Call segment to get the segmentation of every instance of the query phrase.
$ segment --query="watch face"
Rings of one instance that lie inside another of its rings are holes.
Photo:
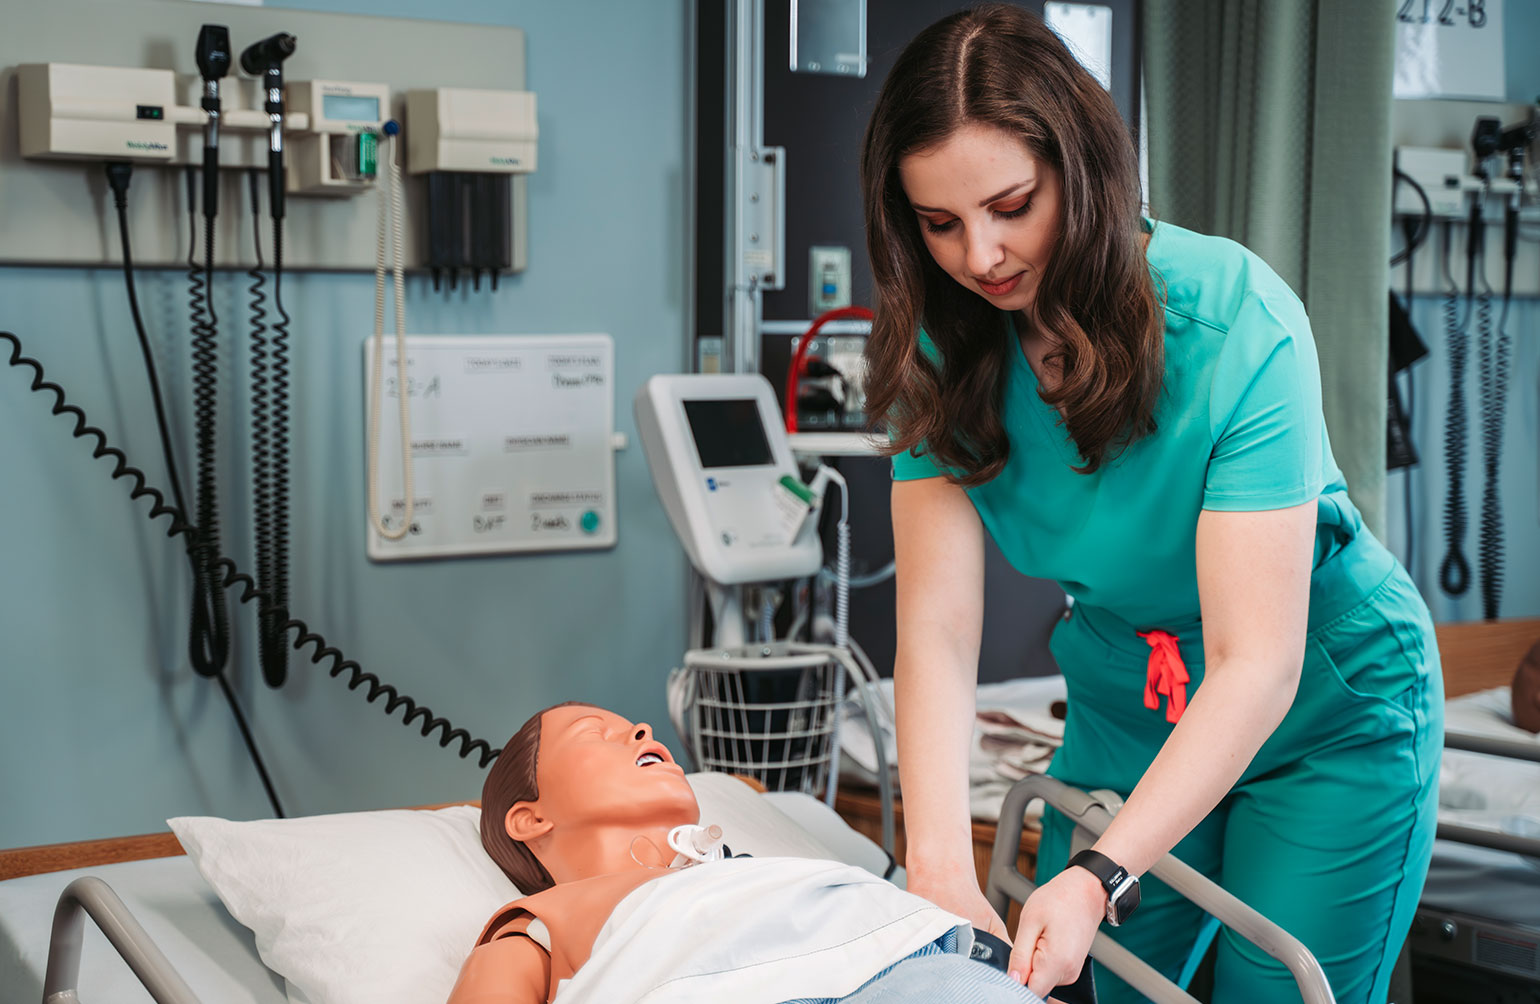
[[[1115,927],[1125,922],[1138,906],[1140,902],[1140,887],[1137,878],[1126,875],[1109,897],[1108,908],[1109,922]]]

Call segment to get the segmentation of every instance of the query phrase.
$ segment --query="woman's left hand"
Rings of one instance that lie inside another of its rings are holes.
[[[1055,987],[1072,983],[1079,977],[1096,932],[1106,916],[1107,895],[1099,880],[1083,867],[1069,867],[1035,890],[1024,904],[1017,927],[1009,968],[1012,978],[1025,984],[1033,993],[1046,998]]]

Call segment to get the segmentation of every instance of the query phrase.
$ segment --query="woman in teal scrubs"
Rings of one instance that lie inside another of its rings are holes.
[[[1140,875],[1171,850],[1300,939],[1323,965],[1339,1002],[1382,1001],[1426,874],[1433,836],[1442,707],[1441,679],[1429,614],[1405,572],[1363,525],[1332,457],[1322,415],[1317,355],[1302,303],[1264,262],[1237,244],[1141,217],[1136,154],[1112,101],[1036,17],[1012,7],[985,7],[940,21],[907,47],[883,87],[865,138],[861,175],[878,306],[869,348],[868,405],[890,424],[898,585],[897,717],[910,889],[1003,935],[975,883],[968,816],[967,769],[983,603],[984,532],[1023,574],[1057,579],[1075,603],[1051,641],[1069,693],[1065,742],[1050,773],[1082,788],[1116,790],[1127,802],[1082,867],[1069,867],[1069,828],[1060,816],[1045,818],[1038,881],[1016,933],[1011,970],[1036,993],[1073,980],[1109,907],[1109,869]],[[1197,909],[1149,878],[1137,909],[1109,933],[1167,975],[1178,974],[1202,921]],[[1285,968],[1226,931],[1217,949],[1215,1000],[1253,1003],[1300,999]],[[1098,990],[1106,1000],[1137,999],[1123,983],[1099,972]]]

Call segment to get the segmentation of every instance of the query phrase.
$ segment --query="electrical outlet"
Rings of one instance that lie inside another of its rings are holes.
[[[810,263],[809,272],[811,316],[816,317],[830,310],[851,305],[851,253],[849,247],[837,246],[812,246],[810,250]]]

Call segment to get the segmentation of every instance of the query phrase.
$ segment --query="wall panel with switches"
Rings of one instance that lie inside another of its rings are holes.
[[[851,252],[848,247],[814,246],[810,248],[809,286],[810,290],[810,317],[816,317],[827,311],[851,305]]]
[[[103,225],[104,162],[115,159],[135,163],[127,211],[136,264],[179,267],[186,263],[189,221],[186,169],[204,162],[209,72],[200,29],[208,22],[227,27],[229,54],[239,55],[258,40],[292,34],[292,52],[282,64],[286,269],[373,270],[377,232],[376,179],[384,174],[381,129],[387,118],[401,123],[403,147],[396,158],[406,174],[403,229],[406,267],[469,279],[522,269],[527,262],[526,174],[536,166],[535,96],[525,92],[525,37],[521,29],[245,6],[168,3],[161,0],[55,0],[18,9],[0,36],[0,89],[18,99],[0,105],[0,198],[6,217],[0,232],[0,264],[103,266],[121,261],[116,231]],[[218,78],[218,268],[254,265],[250,171],[268,172],[271,143],[270,78],[253,77],[227,54]],[[265,219],[273,196],[265,177],[257,187]],[[430,190],[451,201],[430,214]]]

